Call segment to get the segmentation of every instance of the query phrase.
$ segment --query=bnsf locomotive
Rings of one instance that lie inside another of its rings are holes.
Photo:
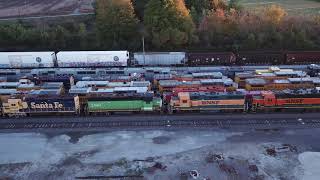
[[[130,67],[153,66],[229,66],[236,65],[240,66],[249,65],[280,65],[284,64],[289,65],[312,64],[316,64],[320,62],[320,51],[288,52],[266,52],[268,51],[240,52],[235,53],[231,52],[149,52],[141,53],[142,52],[133,53],[132,57],[128,51],[61,51],[56,53],[54,52],[0,52],[0,68],[52,68],[56,67],[63,68],[76,67],[74,68],[91,67]]]
[[[68,114],[85,116],[101,114],[106,115],[117,112],[140,112],[167,113],[169,114],[181,112],[195,112],[204,111],[227,112],[245,112],[249,113],[256,112],[264,112],[290,110],[299,111],[316,110],[320,110],[320,93],[316,92],[312,92],[303,94],[265,91],[256,93],[218,92],[180,92],[172,96],[168,103],[164,103],[160,97],[156,97],[153,93],[146,93],[110,94],[105,94],[82,96],[78,95],[74,96],[66,95],[47,98],[46,96],[35,95],[31,95],[11,97],[7,99],[1,99],[1,104],[2,108],[1,115],[10,117],[15,116],[46,115],[64,115]]]

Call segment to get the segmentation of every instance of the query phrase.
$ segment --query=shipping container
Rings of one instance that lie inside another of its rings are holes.
[[[185,52],[148,52],[144,53],[140,52],[136,52],[138,53],[134,53],[134,56],[132,64],[134,65],[141,66],[167,66],[176,65],[181,66],[185,64]]]
[[[54,67],[55,52],[0,52],[0,68],[39,68],[46,67],[46,68],[50,67]]]
[[[187,53],[187,57],[188,65],[192,66],[205,65],[234,65],[236,61],[236,56],[231,52],[213,52],[209,53]]]
[[[128,64],[129,56],[129,52],[127,51],[61,51],[56,54],[57,59],[57,63],[59,67],[100,67],[117,66],[121,66],[126,67]]]

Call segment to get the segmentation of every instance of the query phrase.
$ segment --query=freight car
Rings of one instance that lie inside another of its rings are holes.
[[[146,53],[140,52],[135,52],[134,55],[133,59],[130,63],[134,66],[182,66],[186,64],[186,53],[184,52],[144,52]]]
[[[302,51],[300,52],[287,52],[286,55],[286,64],[294,65],[307,64],[311,64],[316,63],[316,64],[320,62],[320,51]]]
[[[54,62],[53,60],[55,56],[55,52],[0,52],[0,68],[43,68],[54,67]]]
[[[61,51],[56,54],[56,58],[57,66],[60,67],[99,67],[118,66],[123,67],[127,66],[129,59],[129,52],[127,51]]]
[[[286,64],[285,61],[285,54],[282,52],[277,52],[255,51],[252,51],[248,52],[238,52],[237,55],[236,61],[237,65],[273,65]]]
[[[236,62],[236,56],[231,52],[219,52],[201,53],[196,53],[190,52],[188,53],[187,54],[187,62],[189,66],[200,66],[217,65],[221,66],[230,65],[234,65]]]

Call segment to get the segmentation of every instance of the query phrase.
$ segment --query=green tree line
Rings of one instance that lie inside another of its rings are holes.
[[[307,16],[289,15],[282,7],[274,5],[269,6],[258,12],[251,12],[245,9],[238,0],[227,1],[223,0],[95,0],[95,15],[88,21],[79,22],[79,21],[64,22],[53,24],[38,24],[22,22],[10,23],[0,23],[0,50],[21,51],[44,50],[119,50],[142,51],[142,38],[144,36],[146,51],[182,51],[186,50],[201,51],[274,50],[314,50],[320,48],[320,16]]]

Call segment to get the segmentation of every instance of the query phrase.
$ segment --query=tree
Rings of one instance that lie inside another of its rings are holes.
[[[240,4],[240,0],[230,0],[228,6],[229,9],[241,10],[242,8],[242,6]]]
[[[144,21],[145,27],[149,35],[148,40],[152,45],[158,49],[166,48],[173,49],[182,48],[186,47],[196,40],[195,34],[195,26],[189,13],[188,9],[187,9],[183,0],[150,0],[146,6],[145,11]]]
[[[135,12],[137,16],[140,20],[141,21],[143,21],[144,14],[144,10],[145,6],[148,2],[150,0],[134,0],[132,1],[134,6]]]
[[[280,25],[278,24],[283,20],[284,16],[286,16],[287,13],[286,12],[281,6],[276,5],[272,5],[266,8],[265,9],[263,15],[266,19],[266,20],[272,24],[276,25]]]
[[[97,0],[96,5],[96,26],[97,30],[98,40],[103,48],[114,49],[133,49],[137,47],[139,41],[136,39],[140,36],[137,36],[138,32],[138,25],[139,21],[135,15],[133,6],[130,0]]]

